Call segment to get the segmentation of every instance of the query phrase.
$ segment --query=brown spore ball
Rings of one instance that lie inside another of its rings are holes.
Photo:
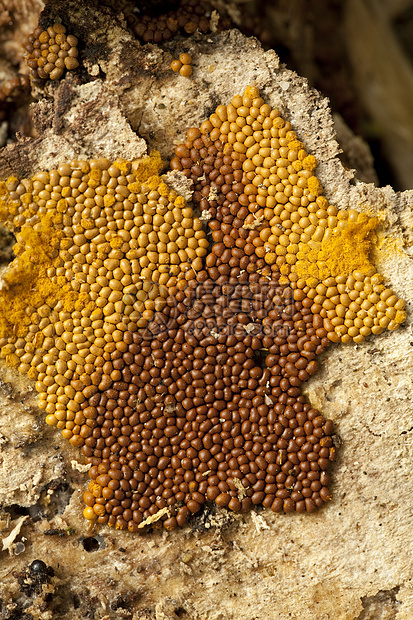
[[[186,77],[190,77],[192,74],[192,69],[191,65],[187,64],[185,64],[180,68],[179,72],[181,76]]]
[[[171,62],[171,69],[175,72],[179,72],[182,66],[183,66],[181,61],[176,59]]]
[[[190,54],[188,53],[181,53],[179,57],[179,61],[184,65],[190,65],[192,62],[192,58]]]

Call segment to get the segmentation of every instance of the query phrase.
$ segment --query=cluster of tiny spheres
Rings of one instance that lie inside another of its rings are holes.
[[[56,23],[45,30],[40,27],[36,28],[32,35],[29,36],[28,43],[26,47],[26,62],[31,70],[30,77],[34,83],[49,79],[54,80],[60,79],[65,71],[72,71],[79,67],[78,56],[78,40],[74,35],[66,34],[66,27],[59,23]]]
[[[228,106],[220,106],[200,128],[189,129],[185,143],[178,146],[170,168],[180,170],[194,182],[193,203],[201,211],[201,219],[158,175],[160,161],[154,156],[137,162],[75,161],[24,180],[11,179],[0,187],[0,217],[16,231],[15,259],[4,276],[0,300],[0,348],[4,359],[34,379],[48,423],[59,428],[92,466],[84,514],[88,520],[136,532],[157,521],[169,530],[181,526],[209,500],[238,512],[260,504],[277,512],[313,512],[331,498],[329,467],[334,460],[333,425],[305,401],[300,387],[318,368],[316,357],[336,341],[357,341],[386,327],[394,330],[404,319],[403,303],[383,285],[381,277],[354,244],[343,273],[337,274],[335,247],[345,249],[350,231],[354,240],[370,231],[371,220],[353,212],[342,212],[326,202],[314,172],[315,160],[305,152],[288,122],[263,101],[256,89],[248,87],[244,96],[236,96]],[[29,274],[32,279],[27,289],[14,286]],[[39,253],[43,259],[34,272],[30,270]]]
[[[191,68],[192,61],[192,57],[187,53],[181,53],[178,60],[173,60],[171,64],[172,71],[178,72],[184,77],[190,77],[192,74],[192,66]]]

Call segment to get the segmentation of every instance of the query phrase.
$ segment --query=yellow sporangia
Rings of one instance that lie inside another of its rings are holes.
[[[199,270],[208,245],[202,225],[185,202],[161,180],[158,173],[162,164],[159,152],[133,162],[102,159],[64,163],[55,170],[39,172],[30,179],[19,180],[14,177],[0,183],[0,219],[16,234],[15,257],[3,274],[0,295],[0,356],[36,381],[36,387],[40,395],[40,406],[46,410],[48,423],[57,426],[74,445],[82,445],[90,430],[84,415],[75,417],[86,394],[90,395],[110,384],[105,364],[114,352],[121,349],[121,333],[145,327],[157,311],[163,307],[169,291],[189,269]],[[84,421],[80,426],[74,423],[75,419]]]

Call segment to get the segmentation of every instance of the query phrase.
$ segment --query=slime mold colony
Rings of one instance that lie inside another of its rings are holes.
[[[3,275],[0,297],[0,344],[2,358],[36,381],[40,405],[45,410],[47,423],[56,426],[92,466],[84,514],[87,519],[134,532],[157,521],[169,529],[181,526],[209,500],[238,512],[260,504],[277,512],[313,512],[330,498],[328,469],[336,456],[332,438],[333,425],[306,402],[300,387],[318,368],[316,357],[335,342],[362,342],[368,335],[396,329],[405,318],[403,302],[385,285],[368,258],[378,221],[354,210],[342,211],[329,204],[314,173],[316,159],[307,153],[289,124],[260,97],[256,88],[248,87],[243,96],[235,96],[229,105],[220,105],[200,129],[189,129],[186,141],[177,147],[170,166],[194,181],[193,206],[188,205],[158,176],[161,163],[158,155],[134,162],[100,160],[64,162],[55,170],[38,172],[31,180],[11,178],[1,184],[0,219],[16,232],[15,258]]]

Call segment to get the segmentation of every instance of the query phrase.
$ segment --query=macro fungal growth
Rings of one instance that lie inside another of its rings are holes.
[[[78,55],[78,40],[74,35],[66,34],[66,27],[59,23],[56,23],[45,30],[39,27],[30,35],[26,49],[26,62],[30,69],[30,78],[35,83],[40,83],[45,80],[57,80],[61,78],[65,71],[72,71],[78,68],[79,64],[77,59]]]
[[[209,500],[238,512],[260,504],[277,512],[313,512],[331,498],[329,466],[335,458],[332,424],[306,402],[300,387],[318,368],[317,356],[333,342],[361,341],[370,334],[397,328],[404,319],[403,303],[382,282],[368,258],[377,220],[352,211],[341,211],[328,203],[314,174],[315,159],[307,154],[288,122],[263,101],[256,89],[248,87],[243,97],[237,95],[228,106],[221,105],[200,128],[189,129],[186,142],[177,147],[170,168],[181,171],[194,182],[193,204],[201,211],[201,217],[159,178],[160,159],[157,155],[135,162],[98,160],[62,163],[56,170],[40,172],[31,179],[8,179],[0,188],[0,218],[16,232],[15,259],[3,275],[0,297],[0,344],[2,357],[34,380],[47,423],[57,427],[91,464],[89,489],[84,495],[86,519],[135,532],[157,521],[169,529],[182,525]]]

